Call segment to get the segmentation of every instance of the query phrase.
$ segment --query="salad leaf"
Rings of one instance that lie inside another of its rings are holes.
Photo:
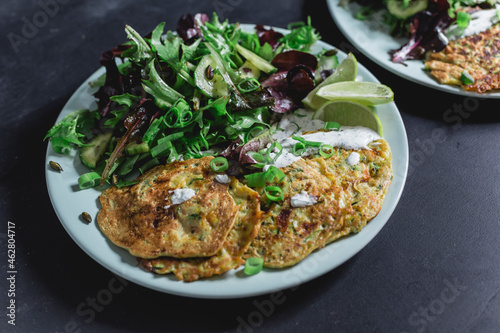
[[[310,17],[308,17],[307,22],[308,23],[300,22],[293,23],[287,26],[292,31],[280,39],[279,42],[285,45],[284,48],[297,50],[305,52],[310,52],[310,48],[315,42],[321,38],[320,36],[312,26]]]
[[[398,63],[402,63],[406,60],[418,59],[422,59],[427,51],[441,51],[447,44],[447,38],[443,38],[445,29],[451,24],[453,20],[448,14],[449,5],[448,0],[433,0],[438,7],[438,10],[434,12],[426,11],[417,13],[413,18],[409,26],[411,36],[407,43],[397,50],[391,51],[392,61]]]
[[[153,96],[156,105],[160,108],[164,110],[170,107],[179,99],[184,97],[184,96],[169,86],[160,76],[155,67],[155,62],[151,60],[147,66],[149,70],[149,78],[142,81],[144,90],[148,93]]]
[[[43,140],[50,139],[53,148],[57,153],[68,154],[74,146],[82,147],[86,146],[84,140],[86,136],[83,132],[89,132],[89,129],[95,126],[95,120],[99,120],[99,115],[96,113],[92,113],[85,109],[81,109],[73,112],[64,117],[64,118],[50,129]]]

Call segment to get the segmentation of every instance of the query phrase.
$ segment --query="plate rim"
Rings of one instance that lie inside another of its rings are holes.
[[[357,20],[353,17],[351,12],[339,5],[341,0],[327,0],[327,4],[330,14],[338,28],[353,46],[369,59],[384,69],[409,81],[424,86],[428,88],[453,94],[466,97],[471,97],[489,99],[500,99],[500,91],[496,92],[478,93],[464,90],[456,86],[440,84],[431,77],[425,74],[419,75],[411,75],[408,68],[416,69],[420,68],[423,74],[423,68],[415,65],[420,60],[409,60],[405,62],[406,66],[402,64],[396,64],[389,60],[389,49],[384,50],[380,49],[375,52],[369,52],[357,36],[353,33],[360,30],[354,29],[349,29],[348,26],[353,24],[358,27],[362,27],[364,21]],[[387,35],[387,39],[396,42],[397,38]],[[362,32],[373,31],[365,27]],[[397,43],[398,48],[404,44]],[[348,20],[350,24],[346,24]],[[384,55],[387,59],[383,59]]]
[[[46,184],[51,203],[58,218],[63,227],[77,245],[88,255],[102,266],[116,275],[146,288],[174,295],[194,298],[213,299],[229,299],[250,297],[267,294],[294,287],[314,279],[338,267],[350,259],[370,243],[390,219],[401,197],[406,181],[409,159],[409,150],[406,129],[396,104],[393,102],[384,106],[391,109],[392,120],[399,124],[396,133],[402,141],[397,145],[403,154],[398,156],[399,170],[395,170],[393,181],[389,189],[381,211],[361,232],[353,236],[343,238],[310,255],[300,263],[289,268],[277,270],[265,270],[259,274],[251,277],[243,277],[242,267],[213,278],[188,283],[177,280],[170,275],[156,275],[132,264],[130,259],[135,259],[123,249],[119,248],[107,240],[100,230],[95,221],[88,225],[79,220],[80,211],[72,211],[69,219],[57,192],[59,188],[75,197],[67,205],[75,205],[75,199],[83,200],[90,192],[97,202],[97,193],[101,191],[93,189],[82,191],[76,191],[71,188],[75,186],[78,175],[74,176],[65,173],[78,173],[78,168],[82,168],[76,153],[68,156],[55,153],[50,142],[47,144],[45,170]],[[82,99],[81,95],[89,90],[88,82],[94,80],[106,71],[101,67],[88,77],[74,92],[65,104],[58,116],[56,122],[73,110],[72,105]],[[60,157],[64,163],[63,174],[56,173],[48,167],[48,160]],[[340,258],[330,258],[331,252],[343,247],[346,241],[350,247],[348,253]],[[360,68],[372,81],[380,82],[363,64],[358,64],[358,76]],[[319,40],[315,47],[324,48],[334,48],[336,47]],[[227,288],[226,276],[230,276],[230,286],[237,285],[238,292]],[[240,23],[242,29],[253,29],[255,24]],[[91,246],[104,246],[109,248],[103,248],[104,253],[98,253]],[[303,271],[312,265],[316,267],[313,275]],[[275,276],[273,283],[266,286],[267,278]],[[97,239],[89,241],[89,233],[98,235]],[[279,32],[286,32],[286,29],[271,27]],[[220,282],[224,289],[214,289]],[[325,260],[330,260],[328,265],[321,264]],[[339,54],[344,58],[346,54],[339,50]],[[387,198],[391,193],[392,201],[388,202]],[[397,178],[397,189],[394,183]],[[161,285],[157,280],[163,280]]]

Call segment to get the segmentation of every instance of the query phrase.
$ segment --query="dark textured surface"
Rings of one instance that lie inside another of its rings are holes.
[[[21,35],[25,20],[32,21],[42,9],[36,1],[3,0],[0,9],[0,98],[1,104],[0,141],[0,263],[0,332],[7,332],[301,332],[500,332],[500,241],[500,180],[500,113],[498,101],[465,98],[436,91],[405,81],[379,67],[354,49],[355,56],[382,81],[392,87],[407,130],[410,149],[410,171],[401,201],[387,224],[377,237],[357,255],[337,269],[294,290],[287,290],[272,302],[271,295],[237,300],[198,300],[163,294],[126,282],[126,286],[84,253],[65,232],[52,209],[45,185],[44,171],[46,143],[41,141],[72,92],[97,68],[100,53],[125,40],[124,25],[129,24],[142,33],[150,32],[159,21],[167,21],[167,29],[173,29],[179,15],[188,12],[217,12],[233,21],[281,26],[310,17],[326,42],[348,50],[350,46],[332,21],[324,0],[294,1],[232,0],[206,1],[59,1],[58,12],[50,17],[19,46],[17,54],[8,38],[10,32]],[[7,221],[14,222],[16,227],[16,326],[8,325]],[[94,310],[89,304],[111,286],[117,291],[105,305],[96,304]]]

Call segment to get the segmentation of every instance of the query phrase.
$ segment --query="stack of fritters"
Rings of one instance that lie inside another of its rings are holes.
[[[344,235],[359,231],[380,211],[382,202],[392,178],[390,147],[382,138],[370,144],[368,149],[357,150],[361,161],[351,167],[345,160],[354,151],[335,148],[333,156],[326,159],[321,157],[302,159],[283,169],[286,177],[279,185],[284,192],[284,201],[269,204],[262,188],[252,189],[233,176],[229,184],[219,183],[209,165],[212,156],[184,161],[157,167],[138,178],[138,184],[120,188],[113,187],[105,191],[100,197],[102,208],[98,216],[99,227],[111,241],[139,258],[144,267],[158,274],[174,273],[177,278],[188,282],[226,272],[243,264],[246,257],[263,257],[265,267],[276,268],[294,265],[316,250]],[[318,199],[315,204],[304,207],[291,207],[290,198],[304,191]],[[170,198],[175,190],[188,188],[195,191],[195,196],[179,204],[172,204]]]

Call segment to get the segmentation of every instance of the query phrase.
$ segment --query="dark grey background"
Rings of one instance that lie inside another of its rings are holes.
[[[499,239],[500,158],[499,154],[500,114],[499,101],[461,97],[432,90],[406,81],[382,69],[350,46],[331,19],[325,0],[297,0],[139,1],[95,0],[82,2],[58,0],[58,12],[44,22],[41,5],[36,1],[2,0],[0,11],[0,129],[2,137],[0,144],[0,267],[0,332],[7,332],[329,332],[500,332],[500,250]],[[167,21],[167,29],[174,29],[181,14],[214,11],[228,20],[286,27],[287,23],[303,20],[309,15],[325,41],[346,51],[350,51],[383,82],[392,87],[407,130],[410,152],[410,168],[405,190],[393,215],[378,236],[356,256],[337,269],[294,290],[288,290],[274,298],[269,295],[237,300],[198,300],[163,294],[129,283],[125,286],[109,272],[86,255],[65,232],[52,209],[46,189],[44,176],[46,143],[42,141],[64,104],[79,84],[98,68],[99,54],[125,40],[124,27],[127,23],[143,34],[150,32],[159,21]],[[8,325],[7,221],[16,224],[16,327]],[[8,37],[11,32],[23,37],[23,26],[37,18],[40,28],[28,35],[16,53]],[[110,284],[114,293],[104,306],[89,310],[91,299],[105,296],[103,290],[110,290]],[[42,5],[56,1],[42,0]]]

